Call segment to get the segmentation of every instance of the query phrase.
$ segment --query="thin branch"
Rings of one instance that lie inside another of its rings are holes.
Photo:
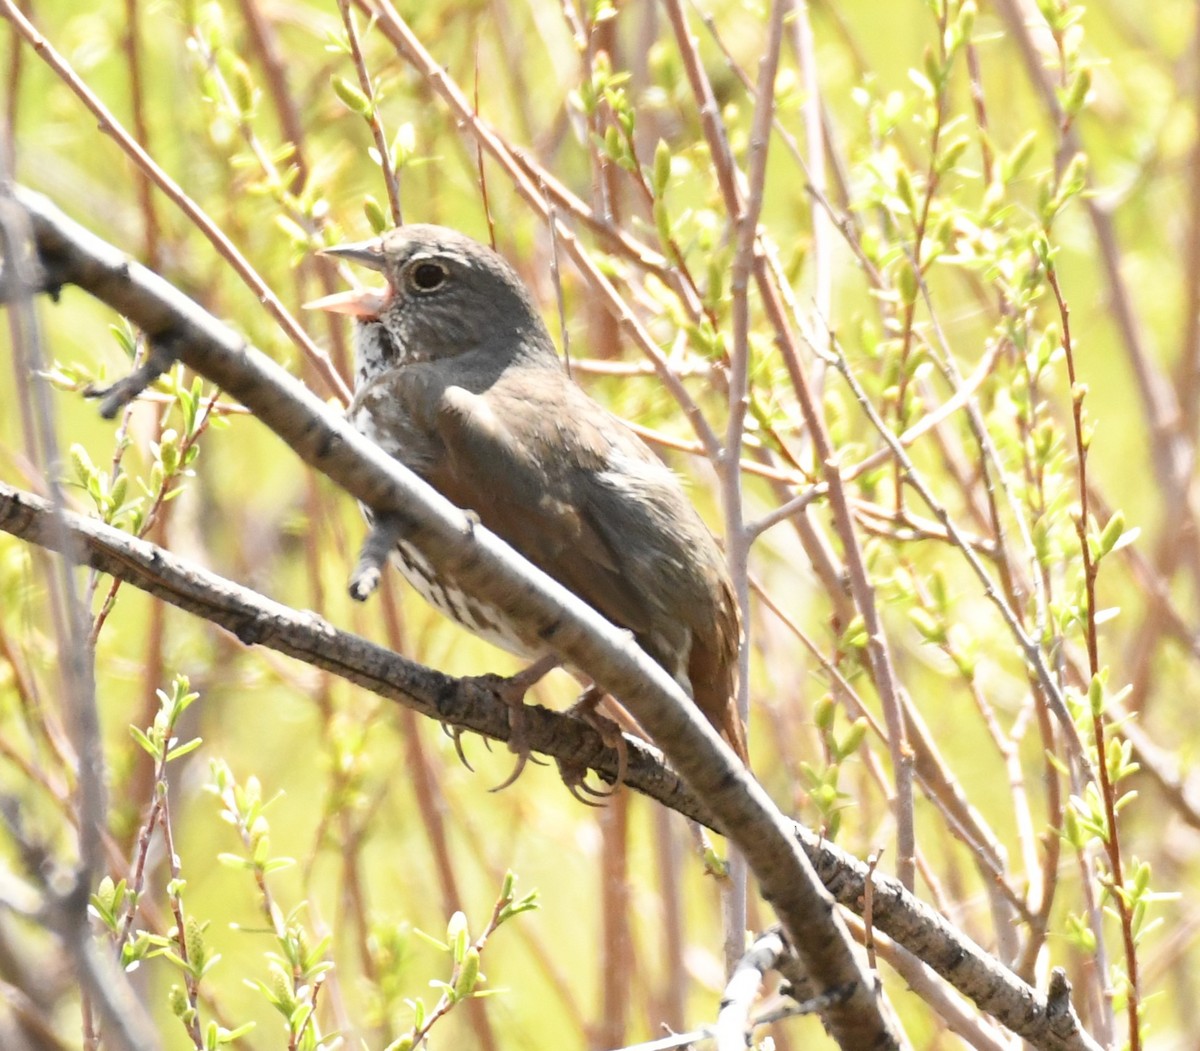
[[[903,470],[903,480],[918,493],[962,553],[982,584],[985,594],[997,608],[1019,645],[1026,660],[1033,669],[1071,748],[1072,758],[1090,769],[1083,746],[1072,720],[1056,678],[1038,644],[1026,630],[991,578],[981,560],[923,479],[898,439],[877,412],[836,344],[829,361],[842,375],[867,417],[887,444]]]
[[[697,108],[712,163],[727,215],[734,221],[743,213],[744,207],[737,169],[715,94],[700,57],[697,39],[690,30],[681,0],[666,0],[665,4],[677,45]]]
[[[1191,462],[1187,441],[1179,433],[1181,410],[1170,384],[1154,363],[1124,275],[1125,271],[1112,216],[1090,187],[1081,195],[1096,237],[1097,257],[1108,286],[1108,307],[1119,331],[1140,395],[1150,446],[1149,454],[1162,492],[1180,492],[1186,490]],[[1017,0],[997,0],[995,7],[1009,37],[1015,41],[1027,76],[1039,95],[1048,118],[1061,133],[1060,159],[1072,156],[1082,149],[1077,127],[1066,123],[1053,81],[1040,60],[1023,7]]]
[[[915,879],[915,834],[913,804],[913,757],[904,729],[902,693],[875,598],[875,590],[867,570],[862,548],[859,542],[838,460],[809,378],[801,364],[796,336],[784,313],[777,285],[772,283],[765,256],[758,259],[755,274],[758,287],[768,311],[790,381],[796,393],[813,450],[828,489],[828,498],[837,534],[841,540],[850,590],[864,623],[869,664],[884,714],[895,782],[896,797],[894,809],[897,825],[897,870],[904,885],[912,890]]]
[[[15,371],[22,377],[32,377],[32,383],[21,403],[25,434],[34,440],[27,454],[44,476],[50,494],[48,528],[60,543],[46,575],[60,678],[59,683],[77,762],[74,806],[77,813],[78,865],[56,905],[57,931],[69,949],[79,981],[86,987],[107,1021],[120,1010],[116,1002],[128,992],[127,983],[116,981],[117,989],[105,990],[95,976],[94,948],[87,919],[87,898],[103,870],[103,838],[108,818],[107,780],[95,684],[94,653],[88,639],[88,619],[74,571],[80,559],[65,521],[65,500],[60,475],[62,461],[39,324],[32,297],[40,290],[36,259],[26,252],[32,235],[30,218],[11,198],[0,197],[0,259],[11,302],[7,311]]]
[[[719,465],[725,521],[726,555],[742,627],[739,649],[737,703],[738,717],[748,725],[750,694],[750,606],[749,553],[754,534],[746,528],[740,462],[746,415],[750,402],[750,323],[749,278],[753,267],[759,220],[763,206],[770,130],[775,108],[774,86],[778,69],[787,0],[772,0],[768,36],[760,63],[758,92],[750,137],[749,186],[744,208],[735,218],[736,244],[731,277],[732,320],[733,330],[728,374],[727,425],[724,449]],[[730,860],[731,887],[725,898],[725,953],[727,966],[734,965],[744,946],[747,885],[744,863],[736,856]]]
[[[146,99],[138,0],[125,0],[126,29],[123,43],[129,75],[134,134],[138,143],[148,150],[149,132],[146,111]],[[155,208],[151,181],[144,171],[139,170],[136,179],[136,191],[143,224],[144,260],[149,267],[157,270],[160,260],[160,226]]]
[[[1110,899],[1120,921],[1126,968],[1129,1051],[1141,1051],[1139,966],[1132,904],[1126,890],[1119,824],[1117,790],[1111,779],[1104,712],[1100,706],[1092,705],[1093,742],[1097,753],[1097,769],[1106,825],[1102,838],[1110,869],[1109,875],[1112,885]],[[1070,322],[1070,313],[1051,260],[1046,267],[1046,275],[1057,304],[1062,325],[1062,343],[1069,377],[1080,506],[1076,527],[1083,567],[1086,602],[1085,634],[1091,687],[1097,686],[1100,673],[1096,585],[1099,567],[1091,549],[1089,495],[1087,475],[1089,440],[1085,434],[1084,403],[1086,388],[1078,378]]]
[[[103,1023],[106,1040],[117,1051],[154,1051],[162,1045],[148,1014],[112,955],[94,938],[86,918],[86,888],[81,895],[77,881],[59,871],[40,840],[27,829],[12,798],[0,796],[0,819],[28,872],[37,875],[44,885],[68,887],[66,896],[51,891],[40,893],[16,876],[5,872],[0,880],[0,909],[14,912],[40,924],[59,940],[73,964],[84,1001],[94,1007]],[[48,504],[44,506],[47,531],[62,542],[62,519],[57,519]],[[90,1024],[85,1012],[84,1027]]]
[[[287,79],[287,59],[281,52],[277,33],[258,0],[238,0],[239,8],[250,34],[253,50],[262,66],[266,79],[267,90],[279,119],[285,139],[294,149],[291,160],[295,167],[295,175],[290,184],[291,192],[299,194],[308,182],[309,168],[304,149],[305,134],[299,111]]]
[[[818,62],[810,15],[811,11],[807,0],[792,0],[793,15],[789,22],[792,46],[798,60],[804,91],[802,106],[807,160],[804,165],[810,189],[812,238],[813,301],[818,317],[832,318],[834,261],[833,256],[833,221],[829,208],[821,206],[820,201],[825,200],[828,183],[825,160],[826,144],[822,118],[821,88],[818,76]]]
[[[369,104],[366,118],[373,137],[388,199],[392,221],[397,227],[403,223],[399,176],[393,164],[391,152],[378,110],[378,102],[373,81],[367,68],[349,0],[336,0],[347,35],[352,61],[359,81],[359,85]]]

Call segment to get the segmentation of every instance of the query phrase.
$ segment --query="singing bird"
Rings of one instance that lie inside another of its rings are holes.
[[[324,253],[379,272],[387,285],[328,297],[312,305],[355,317],[356,388],[348,416],[358,430],[538,566],[614,623],[631,631],[641,647],[675,679],[744,762],[747,742],[734,699],[740,629],[736,601],[721,549],[689,501],[678,479],[625,424],[594,401],[568,376],[534,303],[516,272],[496,252],[449,228],[411,223],[373,240],[326,249]],[[535,662],[548,656],[545,643],[504,609],[465,592],[449,567],[433,565],[401,540],[395,557],[402,574],[427,600],[457,623],[508,651]]]

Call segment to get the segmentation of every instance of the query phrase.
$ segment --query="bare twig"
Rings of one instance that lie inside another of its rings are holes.
[[[134,134],[138,143],[149,150],[149,133],[146,112],[145,83],[138,0],[125,0],[126,28],[124,42],[129,75]],[[158,269],[160,254],[160,236],[159,223],[153,197],[151,181],[145,172],[139,169],[136,180],[139,208],[142,214],[144,251],[144,262],[153,269]]]
[[[10,299],[7,316],[19,389],[33,380],[21,401],[25,435],[33,442],[27,453],[45,477],[50,495],[48,527],[58,541],[59,558],[50,562],[47,585],[68,730],[78,763],[75,795],[78,865],[61,900],[56,903],[57,931],[69,950],[79,978],[107,1022],[121,1010],[118,1003],[128,992],[128,984],[118,979],[112,991],[101,987],[87,920],[87,898],[103,869],[103,837],[107,822],[108,793],[99,715],[96,703],[93,651],[88,642],[87,617],[74,572],[79,559],[65,520],[65,501],[60,475],[62,462],[38,319],[32,303],[41,281],[35,258],[31,257],[32,225],[26,212],[9,196],[0,196],[0,259]]]
[[[295,166],[295,176],[291,184],[291,191],[298,194],[308,181],[309,168],[304,149],[304,130],[299,111],[287,80],[287,60],[280,51],[278,36],[262,5],[255,0],[239,0],[239,8],[249,31],[253,47],[264,70],[268,92],[279,118],[285,139],[293,146],[292,162]]]

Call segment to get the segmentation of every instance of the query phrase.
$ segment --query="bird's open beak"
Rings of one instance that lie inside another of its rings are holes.
[[[390,294],[390,288],[380,289],[358,289],[327,296],[304,304],[305,309],[322,310],[370,319],[377,318],[387,302]],[[321,250],[318,254],[331,256],[364,266],[377,271],[383,271],[384,261],[378,240],[329,247]]]

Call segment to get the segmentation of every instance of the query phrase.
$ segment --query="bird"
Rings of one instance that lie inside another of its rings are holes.
[[[670,674],[744,763],[748,761],[746,737],[735,699],[741,629],[737,601],[721,548],[689,500],[677,475],[621,420],[598,404],[570,377],[527,288],[503,256],[454,229],[415,222],[396,227],[371,240],[325,248],[322,253],[382,274],[385,286],[337,293],[308,305],[353,316],[356,378],[348,416],[356,429],[612,622],[630,632],[644,651]],[[555,663],[543,640],[502,610],[460,588],[448,567],[432,565],[420,552],[400,539],[393,558],[404,577],[432,605],[464,628],[543,669]]]

